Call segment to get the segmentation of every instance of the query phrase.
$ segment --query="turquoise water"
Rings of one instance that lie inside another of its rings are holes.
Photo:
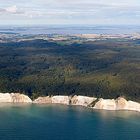
[[[52,105],[26,105],[0,104],[0,140],[126,140],[124,139],[131,140],[140,140],[140,113],[127,111],[101,111],[89,109],[81,107],[74,106]]]

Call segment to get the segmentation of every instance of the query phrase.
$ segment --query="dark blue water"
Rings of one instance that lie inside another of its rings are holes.
[[[140,113],[127,111],[99,111],[85,108],[81,107],[70,106],[56,105],[16,105],[4,105],[0,104],[0,140],[123,140],[127,139],[128,140],[140,140]]]

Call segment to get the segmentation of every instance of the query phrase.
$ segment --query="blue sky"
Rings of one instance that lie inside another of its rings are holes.
[[[140,0],[0,0],[0,23],[1,25],[5,24],[16,25],[28,25],[49,24],[83,24],[85,25],[90,24],[94,25],[99,24],[107,24],[111,25],[118,24],[130,24],[128,25],[135,24],[140,24]]]

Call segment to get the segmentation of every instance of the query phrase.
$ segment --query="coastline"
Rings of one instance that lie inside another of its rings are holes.
[[[78,95],[70,96],[61,96],[63,95],[53,96],[39,97],[36,99],[32,101],[28,96],[23,94],[17,93],[0,93],[0,103],[22,103],[39,104],[59,104],[70,105],[81,106],[88,107],[93,109],[108,110],[124,110],[135,111],[140,112],[140,103],[129,100],[128,102],[125,98],[122,97],[118,97],[117,99],[104,99],[102,98],[98,99],[94,97],[82,96]]]

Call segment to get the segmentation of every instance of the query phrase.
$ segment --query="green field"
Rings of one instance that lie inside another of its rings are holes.
[[[83,41],[78,42],[66,41],[48,41],[42,40],[36,39],[38,40],[24,41],[15,43],[15,42],[0,43],[0,92],[18,92],[26,94],[33,98],[40,96],[53,95],[83,95],[100,97],[107,98],[115,98],[119,96],[123,96],[128,99],[134,100],[140,102],[140,40],[109,39],[102,41]]]

